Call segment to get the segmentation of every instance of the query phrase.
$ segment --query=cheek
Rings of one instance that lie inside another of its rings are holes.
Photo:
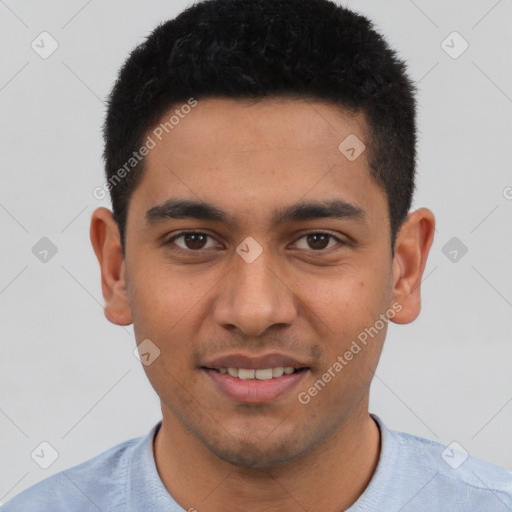
[[[334,373],[343,377],[345,384],[341,382],[342,378],[336,379],[339,385],[347,385],[354,379],[362,383],[367,379],[370,380],[379,358],[389,321],[382,320],[381,315],[386,315],[391,305],[392,291],[392,282],[389,270],[378,264],[372,267],[371,265],[347,268],[336,276],[326,279],[315,278],[315,287],[310,289],[307,305],[328,329],[323,330],[324,349],[326,357],[326,371],[337,361],[340,355],[343,359],[343,371]]]
[[[325,322],[334,335],[339,335],[343,337],[347,334],[351,334],[373,323],[389,306],[389,302],[392,296],[392,280],[388,276],[389,272],[377,265],[373,267],[362,264],[360,266],[348,265],[341,267],[330,273],[325,272],[314,275],[297,277],[297,284],[294,288],[304,300],[307,306]]]
[[[194,348],[195,340],[201,336],[195,336],[208,316],[211,305],[211,295],[214,291],[215,285],[222,276],[213,271],[200,273],[191,268],[176,269],[160,263],[152,266],[148,264],[140,264],[133,279],[129,295],[135,336],[138,345],[146,339],[150,340],[161,350],[158,362],[175,375],[180,375],[191,368],[190,354]],[[147,368],[151,374],[152,368]]]
[[[179,322],[189,313],[194,314],[194,309],[200,305],[201,301],[213,287],[215,280],[207,273],[201,273],[185,266],[172,268],[168,265],[160,263],[153,264],[149,263],[140,264],[136,270],[133,285],[130,291],[131,304],[135,310],[132,315],[141,323],[148,322],[157,329],[159,325],[167,328]]]

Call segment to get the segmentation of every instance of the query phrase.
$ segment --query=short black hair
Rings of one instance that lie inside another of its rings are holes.
[[[125,250],[125,230],[130,197],[142,178],[145,160],[138,153],[149,132],[172,107],[202,98],[261,98],[277,96],[329,101],[353,113],[363,113],[368,129],[365,152],[372,175],[387,193],[392,255],[398,230],[407,217],[414,191],[416,148],[416,118],[415,87],[406,74],[406,67],[367,18],[329,0],[205,0],[191,5],[175,18],[161,24],[132,52],[122,67],[109,97],[107,113],[103,130],[105,146],[103,155],[108,188],[111,196],[114,217],[119,228],[123,255]]]

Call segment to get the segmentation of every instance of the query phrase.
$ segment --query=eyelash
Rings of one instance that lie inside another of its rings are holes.
[[[173,244],[176,240],[186,235],[205,235],[210,238],[213,238],[213,236],[203,232],[195,231],[182,231],[173,236],[164,242],[164,245],[169,245]],[[319,231],[313,231],[308,233],[303,234],[298,240],[302,240],[301,239],[311,235],[324,235],[328,236],[330,240],[333,239],[341,245],[348,245],[348,243],[344,241],[332,234],[327,232]],[[190,249],[185,249],[181,247],[177,246],[174,250],[190,254],[200,254],[209,249],[200,249],[196,250]],[[309,249],[310,252],[315,253],[324,253],[333,247],[328,247],[323,249]]]

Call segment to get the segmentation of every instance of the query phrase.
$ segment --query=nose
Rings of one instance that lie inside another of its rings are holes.
[[[234,262],[233,268],[221,282],[220,294],[215,302],[214,311],[214,318],[218,325],[230,330],[237,329],[243,334],[250,336],[259,336],[272,326],[288,326],[292,324],[297,314],[297,300],[290,286],[280,274],[278,265],[271,261],[270,251],[264,250],[256,260],[249,263],[237,254],[233,254]]]

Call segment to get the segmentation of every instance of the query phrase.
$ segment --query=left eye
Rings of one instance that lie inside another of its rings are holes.
[[[213,237],[205,233],[197,232],[183,232],[175,235],[168,240],[167,244],[175,243],[181,249],[193,252],[197,252],[203,249],[215,247],[215,243]],[[295,242],[294,247],[307,250],[319,251],[327,249],[338,243],[343,243],[340,239],[329,233],[316,232],[306,234],[301,237]],[[304,240],[309,247],[300,247],[300,240]],[[210,245],[206,244],[209,238],[211,241]],[[176,242],[181,239],[181,243]]]
[[[333,246],[328,244],[334,240],[340,243],[342,243],[340,239],[331,234],[327,233],[317,232],[319,233],[310,233],[303,236],[298,241],[305,239],[309,247],[299,247],[298,243],[293,244],[297,247],[302,248],[308,250],[312,250],[317,251],[327,249]]]

